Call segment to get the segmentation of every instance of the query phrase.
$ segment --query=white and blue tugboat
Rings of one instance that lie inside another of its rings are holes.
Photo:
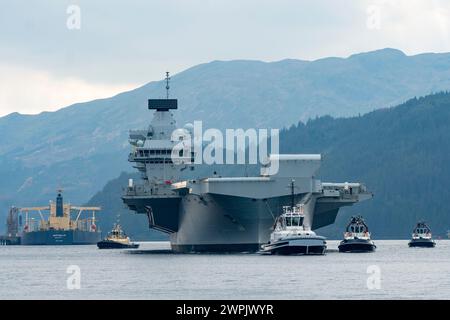
[[[325,254],[326,248],[326,238],[322,236],[318,236],[305,222],[304,205],[303,203],[294,205],[293,200],[291,206],[283,206],[283,213],[277,218],[273,227],[273,231],[270,236],[270,241],[266,244],[262,245],[262,253],[284,255],[291,255],[295,254],[300,255],[321,255]],[[291,184],[292,192],[293,194],[294,187],[293,182]]]
[[[376,246],[372,240],[368,227],[365,222],[361,216],[353,216],[350,221],[346,228],[346,232],[344,234],[344,240],[341,241],[338,247],[339,252],[372,252],[376,250]]]
[[[284,255],[298,254],[305,255],[321,255],[325,254],[326,248],[326,237],[319,236],[308,227],[303,224],[304,220],[304,217],[301,206],[283,206],[283,214],[278,217],[274,226],[274,230],[271,234],[269,243],[262,246],[262,253],[266,253]]]
[[[417,223],[417,224],[413,231],[412,238],[409,243],[408,242],[409,247],[435,247],[436,244],[432,238],[432,234],[430,228],[425,222],[421,221]]]

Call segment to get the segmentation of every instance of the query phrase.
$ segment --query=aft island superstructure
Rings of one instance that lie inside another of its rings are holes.
[[[321,156],[317,154],[271,154],[268,163],[262,166],[261,175],[252,177],[208,177],[180,181],[180,172],[186,169],[192,168],[192,164],[174,162],[171,156],[173,147],[180,142],[172,139],[172,133],[176,128],[173,112],[178,106],[177,99],[166,99],[148,99],[148,108],[154,111],[153,119],[147,130],[131,130],[129,140],[132,147],[129,160],[142,175],[142,180],[138,183],[130,182],[122,198],[124,202],[131,210],[148,216],[150,227],[169,234],[173,251],[181,252],[205,252],[258,251],[261,245],[268,242],[272,225],[283,207],[291,204],[291,195],[288,187],[294,179],[296,187],[294,196],[295,202],[301,204],[305,213],[305,224],[313,230],[333,223],[340,208],[371,198],[371,194],[362,183],[327,183],[314,178],[321,164]],[[277,172],[269,170],[275,161],[279,164]],[[194,154],[183,155],[193,160]]]

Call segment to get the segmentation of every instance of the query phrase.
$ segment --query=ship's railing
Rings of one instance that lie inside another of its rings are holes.
[[[364,194],[368,193],[367,189],[365,185],[360,183],[322,183],[322,189],[325,196],[335,197],[348,198],[352,198],[357,195]]]
[[[370,233],[367,231],[363,232],[345,232],[344,237],[345,238],[347,239],[350,238],[369,239],[370,239]]]
[[[34,218],[30,218],[28,221],[28,225],[24,226],[26,227],[26,232],[38,231],[40,229],[39,226],[39,221]]]
[[[176,196],[179,194],[174,193],[171,184],[168,183],[166,184],[146,185],[138,184],[124,188],[123,189],[123,195],[127,197],[128,196],[133,197],[135,196],[142,197],[157,196],[155,197],[166,196]]]
[[[87,218],[85,219],[81,219],[76,222],[76,225],[73,225],[72,228],[77,229],[81,231],[93,231],[92,228],[92,224],[93,226],[94,222],[91,218]]]
[[[147,164],[151,164],[166,163],[172,164],[173,162],[172,155],[172,151],[168,149],[160,149],[156,150],[150,149],[137,149],[130,152],[128,158],[129,162],[143,162]],[[192,152],[191,154],[184,157],[182,156],[177,157],[178,163],[194,163],[195,158],[195,154]]]
[[[134,186],[130,186],[123,189],[124,193],[124,195],[129,196],[144,196],[153,195],[153,188],[152,188],[148,186],[140,185],[132,185]]]

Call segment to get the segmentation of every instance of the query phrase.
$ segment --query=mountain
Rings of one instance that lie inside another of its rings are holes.
[[[373,199],[348,208],[341,209],[335,224],[321,229],[319,233],[332,238],[340,238],[350,215],[359,213],[364,216],[375,238],[408,238],[418,219],[424,219],[430,224],[435,236],[443,236],[450,227],[450,209],[447,201],[450,197],[450,190],[448,186],[450,179],[450,93],[439,93],[421,98],[414,98],[396,107],[377,110],[362,116],[343,118],[322,117],[292,126],[282,131],[280,135],[281,151],[287,153],[321,153],[323,157],[322,165],[318,178],[330,182],[336,181],[363,182],[375,195]],[[97,200],[106,199],[108,203],[115,204],[108,209],[113,212],[121,209],[120,193],[109,194],[110,189],[106,188],[93,198]],[[118,180],[111,181],[108,186],[115,186],[116,191],[126,184],[127,175],[123,174]],[[135,232],[142,236],[145,229],[128,222],[129,232]],[[128,213],[124,210],[122,216],[126,219],[135,219],[135,214]],[[154,231],[147,234],[154,236],[158,233]],[[225,169],[220,172],[225,175],[229,169]]]
[[[397,104],[411,97],[450,89],[450,53],[407,56],[398,50],[385,49],[377,51],[353,55],[347,58],[327,58],[314,61],[286,60],[276,62],[244,61],[215,61],[193,67],[172,77],[171,86],[171,96],[178,98],[180,109],[175,114],[180,124],[202,119],[205,127],[228,128],[273,127],[283,127],[321,115],[342,116],[351,116],[364,113],[382,107]],[[111,98],[76,104],[55,112],[45,112],[38,115],[23,115],[16,113],[0,118],[0,211],[3,216],[9,205],[33,205],[44,203],[53,198],[56,189],[62,187],[73,203],[84,202],[121,171],[131,171],[130,167],[126,160],[128,152],[127,133],[130,128],[146,127],[153,115],[146,108],[146,99],[163,97],[165,93],[164,82],[158,81],[149,83],[137,89],[117,95]]]

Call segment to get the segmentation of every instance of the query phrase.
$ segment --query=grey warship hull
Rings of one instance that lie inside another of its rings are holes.
[[[261,246],[268,242],[275,217],[282,207],[290,203],[290,196],[286,195],[269,198],[259,198],[209,193],[192,193],[166,198],[158,196],[138,196],[134,190],[129,190],[122,200],[133,210],[139,213],[147,214],[149,221],[149,227],[168,233],[170,237],[172,250],[179,252],[254,252],[260,250]],[[314,197],[314,204],[310,219],[313,230],[332,224],[335,220],[340,207],[351,205],[361,200],[362,194],[344,192],[344,187],[335,185],[331,194],[327,190],[323,190]],[[299,200],[305,198],[309,193],[295,195]]]

